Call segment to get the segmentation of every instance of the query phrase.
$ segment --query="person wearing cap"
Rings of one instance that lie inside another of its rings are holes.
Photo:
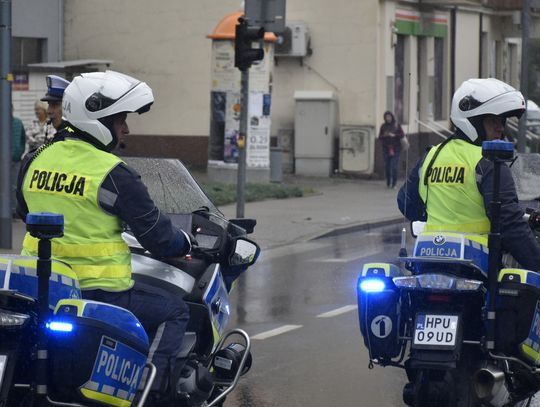
[[[65,89],[70,83],[70,82],[63,78],[55,75],[49,75],[46,77],[47,87],[47,94],[40,100],[43,101],[48,102],[47,116],[54,129],[48,129],[46,137],[47,139],[63,127],[62,110],[62,99]]]

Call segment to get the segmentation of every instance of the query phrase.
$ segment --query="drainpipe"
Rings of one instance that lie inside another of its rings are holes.
[[[62,0],[58,0],[58,14],[59,18],[58,33],[58,61],[62,61],[63,59],[64,51],[63,46],[64,48],[64,1]]]
[[[483,47],[484,45],[482,40],[483,28],[483,13],[480,13],[479,16],[479,66],[478,77],[482,79],[483,65]]]
[[[456,55],[456,29],[457,11],[457,7],[454,7],[451,11],[451,44],[450,67],[450,85],[451,95],[453,96],[455,89]]]

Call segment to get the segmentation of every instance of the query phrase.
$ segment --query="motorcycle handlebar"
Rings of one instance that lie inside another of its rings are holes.
[[[540,231],[540,210],[532,210],[531,212],[525,213],[524,218],[528,223],[530,227],[533,231]]]

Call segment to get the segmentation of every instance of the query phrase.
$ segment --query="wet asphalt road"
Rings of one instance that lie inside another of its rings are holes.
[[[400,227],[387,227],[382,229],[354,233],[271,250],[262,253],[258,263],[241,278],[232,298],[233,319],[228,327],[241,327],[252,336],[253,367],[226,402],[226,407],[265,407],[276,406],[345,407],[378,406],[385,407],[402,406],[401,393],[405,380],[404,371],[396,368],[382,368],[368,369],[368,354],[359,331],[356,303],[355,284],[362,262],[394,261],[399,249]]]

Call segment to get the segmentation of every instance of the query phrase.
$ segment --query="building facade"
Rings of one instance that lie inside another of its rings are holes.
[[[336,96],[339,112],[339,127],[354,126],[365,130],[365,139],[358,148],[377,146],[360,159],[372,161],[360,173],[381,173],[381,158],[375,138],[385,110],[395,111],[412,141],[411,153],[418,154],[427,143],[437,141],[437,136],[427,136],[450,126],[448,115],[452,93],[463,80],[473,77],[497,77],[519,88],[520,56],[520,1],[502,0],[486,0],[451,2],[439,0],[389,0],[369,1],[347,0],[288,0],[286,13],[287,25],[306,27],[306,44],[304,56],[277,49],[272,73],[271,134],[280,142],[295,137],[295,91],[329,91]],[[139,0],[72,0],[63,2],[63,59],[70,60],[97,58],[112,61],[111,68],[134,76],[145,81],[153,88],[156,101],[150,113],[129,119],[133,136],[127,149],[130,154],[175,157],[202,168],[207,164],[210,109],[211,40],[207,38],[222,18],[239,8],[238,0],[200,0],[196,2],[165,0],[154,2]],[[535,35],[537,15],[533,12],[531,34]],[[294,151],[294,141],[287,146]],[[56,4],[62,0],[46,0]],[[343,151],[336,147],[335,155]]]

